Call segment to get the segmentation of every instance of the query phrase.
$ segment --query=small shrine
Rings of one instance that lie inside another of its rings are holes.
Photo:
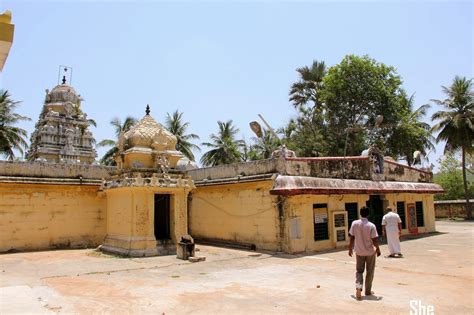
[[[95,160],[97,154],[94,148],[95,140],[89,128],[89,122],[86,115],[81,108],[81,95],[77,94],[74,88],[67,83],[65,74],[62,79],[62,83],[56,86],[50,92],[47,88],[43,109],[31,137],[31,145],[26,157],[30,161],[60,163],[83,164],[92,164]],[[63,70],[67,71],[68,67]]]
[[[190,165],[189,160],[180,152],[176,150],[177,138],[153,119],[148,105],[146,115],[128,131],[119,135],[118,152],[114,158],[117,163],[117,171],[109,178],[104,179],[102,187],[107,197],[107,234],[101,250],[127,256],[150,256],[175,254],[177,245],[183,236],[188,234],[188,193],[195,188],[192,178],[186,175]]]

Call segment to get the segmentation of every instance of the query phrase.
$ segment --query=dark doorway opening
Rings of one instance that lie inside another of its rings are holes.
[[[397,202],[397,213],[399,216],[402,222],[402,229],[406,229],[406,221],[405,202]]]
[[[370,209],[370,213],[368,218],[370,222],[372,222],[376,226],[379,236],[382,236],[382,224],[381,226],[383,215],[384,217],[384,203],[380,195],[370,195],[369,199],[366,203],[366,206]]]
[[[358,219],[358,204],[356,203],[345,203],[345,210],[347,211],[348,223],[348,230],[350,230],[353,221],[354,221]]]
[[[156,240],[168,240],[171,238],[170,235],[170,195],[166,194],[155,194],[154,199],[154,232]]]

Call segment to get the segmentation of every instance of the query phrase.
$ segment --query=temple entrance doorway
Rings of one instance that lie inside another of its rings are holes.
[[[155,194],[154,199],[154,232],[156,240],[167,240],[171,239],[170,228],[170,194]]]
[[[384,217],[384,200],[383,200],[381,195],[370,195],[369,200],[367,200],[366,205],[370,210],[370,213],[368,218],[370,222],[374,223],[377,229],[379,236],[382,236],[382,224],[381,226],[383,215]]]

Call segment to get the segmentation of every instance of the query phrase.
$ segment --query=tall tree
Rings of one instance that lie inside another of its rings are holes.
[[[109,122],[113,126],[116,137],[116,140],[106,139],[100,141],[97,145],[97,147],[113,147],[109,149],[99,161],[101,164],[113,166],[117,164],[116,163],[113,158],[114,154],[118,152],[118,138],[122,132],[127,132],[133,125],[137,123],[137,119],[130,116],[127,116],[124,122],[121,121],[120,118],[115,117]]]
[[[323,88],[323,80],[327,73],[325,62],[314,61],[310,67],[306,66],[297,69],[299,76],[299,81],[292,84],[289,94],[289,99],[293,104],[297,111],[297,117],[289,121],[287,126],[283,129],[291,131],[284,141],[289,148],[295,151],[298,156],[320,156],[326,153],[323,139],[327,136],[327,129],[323,104],[321,100],[321,91]]]
[[[296,118],[290,119],[286,126],[280,129],[280,133],[284,136],[282,141],[287,147],[295,152],[297,156],[307,157],[316,156],[323,156],[327,155],[328,149],[326,143],[327,128],[324,122],[323,116],[315,112],[319,110],[300,106],[297,110],[298,114]]]
[[[323,84],[323,79],[327,72],[324,61],[320,62],[314,60],[311,67],[305,66],[301,68],[297,68],[296,70],[299,74],[300,80],[292,84],[289,95],[289,99],[295,107],[307,106],[309,103],[314,109],[320,105],[320,97],[319,92]]]
[[[324,104],[329,133],[326,138],[328,142],[329,155],[337,156],[343,155],[347,136],[347,155],[358,155],[371,143],[367,143],[367,136],[372,132],[377,116],[383,114],[384,124],[395,125],[399,122],[401,80],[394,68],[378,62],[367,56],[360,57],[353,55],[348,55],[337,65],[331,67],[323,80],[323,87],[321,91],[321,100]],[[380,140],[379,145],[383,146],[384,142]]]
[[[10,95],[7,90],[0,90],[0,156],[3,156],[10,160],[15,159],[15,149],[23,156],[24,151],[28,146],[26,139],[27,135],[27,131],[21,128],[13,126],[20,121],[27,121],[32,119],[25,116],[20,115],[14,112],[16,108],[20,103],[20,102],[12,100]]]
[[[170,115],[168,112],[165,122],[165,126],[170,132],[176,136],[177,142],[176,149],[181,152],[189,159],[194,162],[195,158],[192,149],[200,151],[200,147],[188,141],[194,139],[199,139],[199,136],[195,134],[186,134],[186,130],[189,126],[190,122],[183,122],[183,113],[176,110]]]
[[[429,150],[434,150],[434,138],[431,133],[431,128],[429,124],[422,121],[422,120],[430,106],[428,105],[424,105],[413,111],[414,103],[414,95],[408,96],[405,91],[402,91],[400,95],[401,104],[400,121],[394,126],[388,126],[386,131],[383,132],[391,136],[387,140],[387,154],[397,159],[400,158],[405,159],[408,165],[411,166],[416,162],[413,155],[415,151],[419,151],[424,156],[426,156]]]
[[[472,208],[469,201],[468,190],[468,185],[466,173],[466,154],[471,155],[473,150],[474,128],[474,95],[472,79],[462,78],[456,75],[450,87],[442,86],[442,91],[446,94],[447,98],[443,100],[431,100],[436,104],[444,106],[446,110],[442,110],[437,112],[432,115],[432,120],[440,121],[431,128],[435,132],[439,132],[436,141],[446,141],[445,152],[452,151],[461,150],[461,157],[464,193],[466,201],[467,219],[472,220]]]
[[[210,136],[211,142],[201,143],[203,145],[212,149],[204,154],[201,158],[200,162],[205,166],[212,166],[235,163],[242,161],[242,156],[240,151],[245,145],[244,141],[235,139],[239,129],[233,126],[233,120],[229,120],[225,122],[218,121],[219,130],[218,134],[211,134]]]

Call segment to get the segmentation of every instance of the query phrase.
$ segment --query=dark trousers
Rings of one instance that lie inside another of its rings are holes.
[[[376,258],[375,254],[371,256],[362,256],[356,255],[356,288],[362,290],[364,282],[363,275],[365,269],[366,269],[365,286],[365,292],[369,294],[371,291],[374,274]]]

